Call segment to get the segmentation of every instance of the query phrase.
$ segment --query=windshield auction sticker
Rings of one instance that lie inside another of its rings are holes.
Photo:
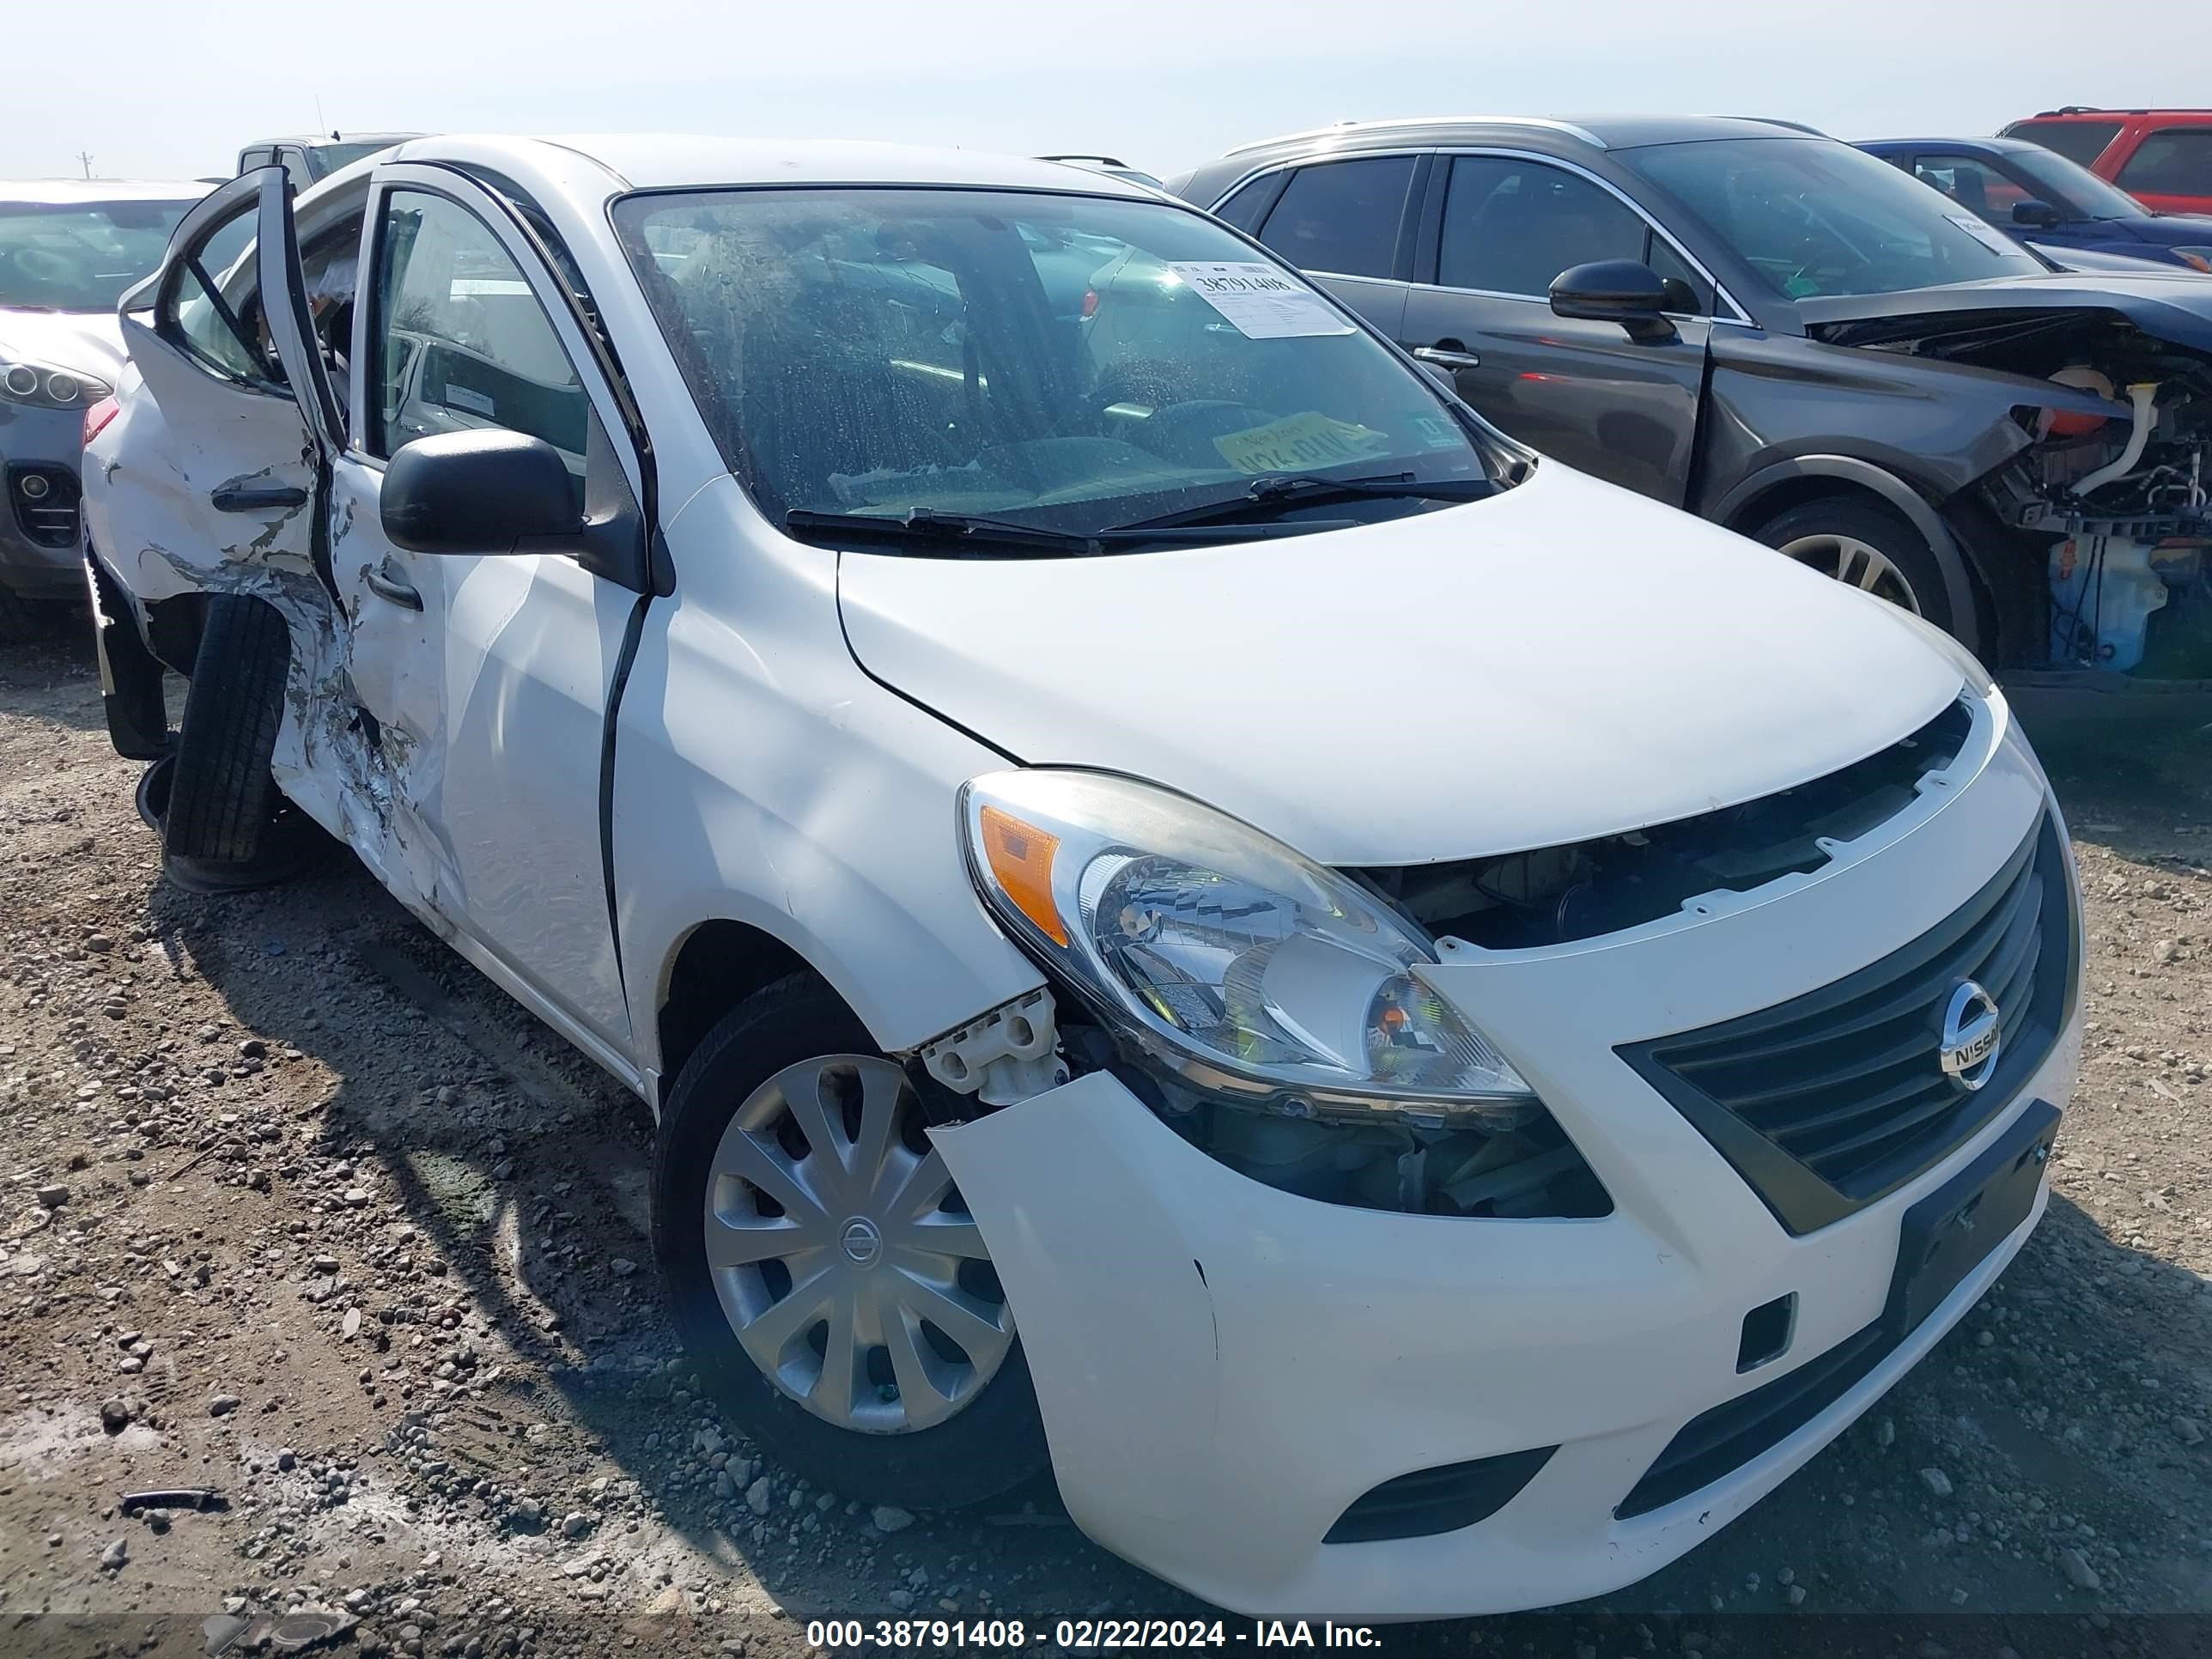
[[[1350,334],[1353,331],[1321,295],[1271,265],[1260,262],[1171,262],[1168,267],[1248,337],[1258,339]]]
[[[1994,252],[2005,255],[2017,255],[2021,250],[2002,232],[1973,216],[1966,213],[1944,216],[1954,224]]]
[[[1339,465],[1370,457],[1387,444],[1387,434],[1372,428],[1310,411],[1214,439],[1215,447],[1231,465],[1246,473],[1291,472]]]

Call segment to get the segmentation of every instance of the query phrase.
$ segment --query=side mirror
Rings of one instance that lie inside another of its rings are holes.
[[[380,493],[380,515],[385,533],[394,545],[413,553],[470,555],[577,550],[585,526],[577,484],[557,450],[541,439],[504,429],[485,428],[433,434],[410,441],[395,452],[387,465]]]
[[[1627,259],[1591,262],[1564,270],[1550,285],[1550,308],[1561,318],[1612,322],[1620,325],[1633,340],[1660,343],[1677,337],[1675,328],[1664,314],[1668,306],[1667,287],[1658,274],[1645,264]]]
[[[2011,218],[2015,224],[2040,228],[2053,228],[2063,222],[2063,216],[2054,206],[2039,200],[2031,199],[2015,203],[2011,210]]]

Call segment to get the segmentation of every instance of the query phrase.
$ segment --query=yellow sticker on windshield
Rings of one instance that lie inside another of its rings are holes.
[[[1246,473],[1295,471],[1342,464],[1370,456],[1388,440],[1385,434],[1362,425],[1337,420],[1314,410],[1214,439],[1215,447],[1230,465]]]

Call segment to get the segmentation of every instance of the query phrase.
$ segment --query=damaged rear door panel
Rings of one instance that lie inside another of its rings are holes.
[[[99,549],[140,599],[151,605],[193,592],[229,592],[262,599],[285,617],[293,643],[285,711],[271,763],[280,783],[309,813],[330,825],[337,805],[308,751],[318,724],[313,714],[337,659],[338,618],[328,574],[324,512],[328,500],[327,423],[335,407],[319,357],[300,329],[301,285],[287,174],[269,167],[232,181],[207,197],[179,225],[159,271],[125,301],[121,319],[127,348],[166,428],[166,441],[137,444],[110,465],[109,545]],[[133,456],[147,456],[145,477],[118,477]],[[263,295],[282,295],[287,303],[264,307]],[[231,252],[250,230],[250,252]],[[131,309],[150,296],[151,309]]]

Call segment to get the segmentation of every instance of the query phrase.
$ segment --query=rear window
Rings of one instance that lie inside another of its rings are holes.
[[[2002,136],[2024,139],[2041,145],[2084,167],[2090,166],[2121,130],[2119,121],[2061,120],[2032,120],[2014,124],[2004,129]]]
[[[1415,158],[1401,155],[1330,162],[1298,170],[1268,218],[1260,240],[1300,269],[1310,271],[1386,278],[1393,275],[1399,233]]]
[[[2156,131],[2142,140],[2121,171],[2118,180],[2124,188],[2136,194],[2212,195],[2212,126]]]

